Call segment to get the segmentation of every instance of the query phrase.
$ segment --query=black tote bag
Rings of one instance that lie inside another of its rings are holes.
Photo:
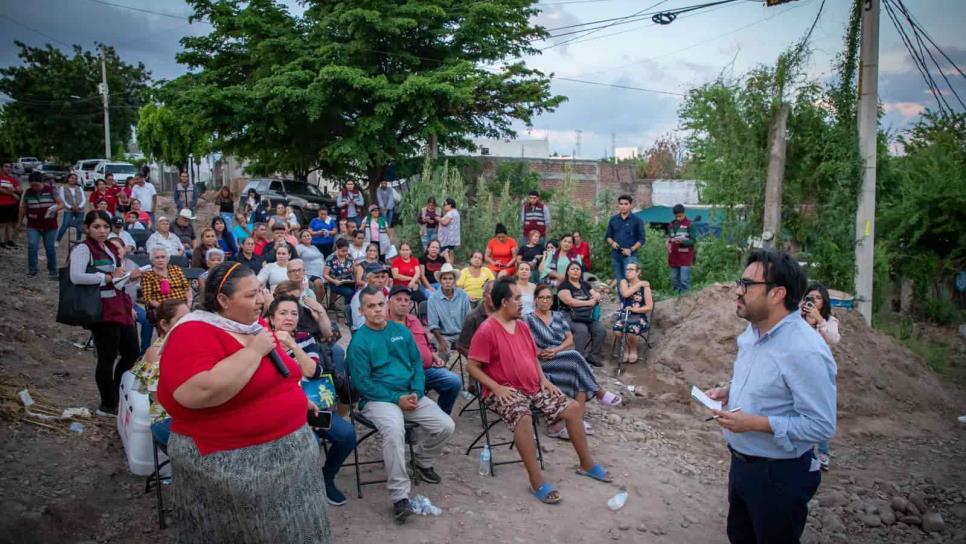
[[[70,261],[69,257],[66,266],[59,269],[59,296],[56,321],[65,325],[86,327],[100,322],[102,318],[102,307],[99,285],[74,285],[70,279]],[[87,272],[92,274],[92,262],[87,265]]]

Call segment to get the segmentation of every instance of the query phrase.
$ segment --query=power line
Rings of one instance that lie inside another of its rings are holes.
[[[644,88],[624,85],[599,82],[563,77],[554,77],[553,80],[559,80],[592,85],[618,88],[622,89],[639,91],[660,94],[684,97],[685,94],[676,92]]]
[[[72,45],[65,42],[59,39],[39,30],[17,20],[5,14],[0,13],[0,17],[5,19],[26,29],[36,33],[48,39],[65,46],[69,48],[73,47]]]
[[[187,20],[190,16],[181,16],[136,7],[119,4],[103,0],[87,0],[90,2],[107,6],[125,9],[138,12],[156,15],[181,20]]]
[[[614,26],[622,24],[626,24],[622,19],[603,26],[597,27],[588,31],[580,36],[554,44],[546,49],[564,45],[599,31]],[[666,0],[659,0],[658,2],[644,9],[624,18],[625,20],[640,16],[643,13],[668,1]],[[567,34],[567,33],[554,36],[557,37]],[[585,32],[583,31],[578,31],[574,33]]]
[[[901,40],[912,58],[917,69],[923,78],[930,92],[935,98],[941,114],[946,117],[951,109],[945,99],[932,77],[928,66],[913,45],[911,39],[902,25],[889,0],[883,0],[883,4],[886,12],[900,36]]]

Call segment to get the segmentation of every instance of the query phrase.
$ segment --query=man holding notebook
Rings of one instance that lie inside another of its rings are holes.
[[[732,457],[729,484],[728,538],[733,543],[765,543],[798,542],[807,519],[807,504],[817,490],[820,482],[819,464],[812,451],[814,444],[833,438],[836,424],[836,364],[826,343],[801,317],[797,307],[806,289],[806,278],[798,263],[784,252],[757,249],[750,256],[737,288],[737,315],[749,321],[749,326],[737,339],[739,349],[730,385],[710,390],[706,395],[724,405],[713,413],[724,433]]]

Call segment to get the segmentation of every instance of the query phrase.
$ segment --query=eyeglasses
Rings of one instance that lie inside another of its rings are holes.
[[[745,278],[741,278],[735,282],[737,290],[743,290],[747,291],[750,286],[759,285],[774,285],[776,282],[761,281],[757,281]]]

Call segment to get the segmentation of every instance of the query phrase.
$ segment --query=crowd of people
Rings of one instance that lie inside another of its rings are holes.
[[[535,444],[533,414],[540,414],[549,436],[571,441],[579,462],[578,474],[607,483],[611,473],[595,459],[586,439],[595,432],[584,416],[587,401],[612,409],[624,400],[598,383],[593,368],[604,366],[605,327],[600,292],[586,281],[592,250],[578,231],[550,239],[552,211],[534,192],[522,205],[519,239],[497,224],[492,238],[459,269],[460,213],[454,200],[430,198],[418,214],[419,241],[395,240],[397,192],[384,183],[372,205],[351,181],[338,193],[334,213],[324,207],[304,226],[284,204],[275,207],[252,191],[240,204],[226,187],[216,193],[214,219],[196,235],[195,208],[201,196],[184,176],[175,189],[177,216],[156,215],[156,192],[142,176],[123,189],[107,179],[86,196],[72,175],[58,191],[32,178],[26,192],[0,185],[0,196],[13,198],[47,248],[51,275],[56,276],[56,257],[51,246],[71,227],[84,237],[69,253],[70,283],[98,287],[101,318],[89,326],[97,348],[98,414],[116,415],[120,377],[131,369],[152,400],[153,433],[172,459],[175,500],[184,539],[200,542],[243,533],[257,539],[328,541],[331,532],[323,502],[336,507],[348,501],[335,478],[356,445],[356,418],[378,430],[394,519],[402,523],[410,513],[411,478],[437,485],[443,479],[434,467],[456,425],[452,414],[462,390],[477,394],[508,426],[528,478],[530,494],[543,503],[558,503],[564,496],[541,472]],[[805,459],[804,445],[819,445],[820,465],[828,467],[829,421],[834,431],[834,361],[810,339],[795,346],[818,358],[815,371],[796,373],[815,402],[807,416],[800,415],[793,384],[793,402],[765,402],[786,392],[749,390],[767,384],[743,375],[741,394],[723,387],[708,392],[713,399],[741,401],[740,409],[716,413],[737,463],[752,458]],[[620,304],[610,329],[629,338],[623,364],[637,362],[637,338],[646,334],[654,299],[636,255],[644,242],[643,222],[631,212],[632,197],[623,195],[606,231]],[[772,320],[793,296],[802,299],[792,265],[770,253],[753,259],[739,285],[739,315],[750,308],[749,295],[760,285],[767,290],[758,312]],[[728,531],[796,530],[798,498],[783,505],[791,521],[761,523],[762,510],[778,511],[781,502],[760,494],[733,502]],[[830,344],[839,339],[826,288],[814,284],[796,307],[793,329],[810,328]],[[694,256],[694,231],[680,206],[666,244],[677,291],[686,292]],[[321,407],[302,392],[305,382],[329,379],[336,398]],[[149,264],[135,266],[130,253],[142,249],[131,234],[139,229]],[[238,503],[250,504],[258,516],[243,516],[223,506]],[[751,340],[739,339],[739,362],[751,357]],[[344,320],[352,336],[342,348],[339,320]],[[774,417],[748,422],[743,416],[768,413],[776,405]],[[406,449],[412,440],[414,475],[407,470]],[[796,474],[790,485],[812,486],[812,479]],[[321,480],[316,476],[321,444],[325,446]],[[757,314],[747,317],[757,333],[764,319]],[[202,270],[193,287],[184,270]],[[832,376],[831,406],[824,384]]]

